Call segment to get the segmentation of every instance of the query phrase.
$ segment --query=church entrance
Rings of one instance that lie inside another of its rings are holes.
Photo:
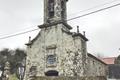
[[[58,76],[58,71],[52,70],[48,71],[44,74],[47,76]]]

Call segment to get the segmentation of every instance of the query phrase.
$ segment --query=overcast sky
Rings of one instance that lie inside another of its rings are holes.
[[[96,54],[98,53],[105,56],[105,57],[110,56],[118,56],[120,53],[118,49],[120,48],[120,6],[118,6],[104,11],[93,14],[68,22],[73,28],[72,32],[73,31],[76,31],[76,26],[79,25],[80,27],[80,32],[86,31],[86,35],[89,40],[88,43],[88,52],[93,53],[91,54]],[[0,0],[0,38],[6,36],[6,35],[10,35],[16,33],[22,32],[37,28],[37,25],[39,25],[43,23],[43,0]],[[67,4],[68,19],[73,17],[77,16],[96,10],[115,4],[120,3],[120,0],[69,0]],[[11,48],[13,49],[17,47],[23,48],[24,47],[25,49],[25,45],[24,44],[28,42],[29,35],[30,36],[33,38],[37,35],[38,31],[37,31],[26,34],[6,39],[0,40],[0,49],[5,48]],[[99,6],[104,4],[107,3],[111,3],[103,6]],[[94,6],[94,9],[87,10],[90,8],[93,8]]]

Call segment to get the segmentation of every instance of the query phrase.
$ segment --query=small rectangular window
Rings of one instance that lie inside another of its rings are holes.
[[[48,55],[47,58],[47,63],[50,64],[50,65],[55,63],[56,61],[56,56],[54,55]]]
[[[37,67],[36,66],[32,66],[30,69],[30,72],[36,71],[37,69]]]
[[[29,76],[36,76],[37,72],[37,66],[33,66],[30,68],[30,72],[28,73],[30,73]]]

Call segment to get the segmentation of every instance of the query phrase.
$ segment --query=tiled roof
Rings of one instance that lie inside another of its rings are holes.
[[[106,58],[102,58],[101,60],[107,64],[114,64],[116,57],[110,57]]]
[[[100,59],[89,53],[88,52],[88,56],[95,59],[96,60],[106,65],[107,65],[105,62]]]

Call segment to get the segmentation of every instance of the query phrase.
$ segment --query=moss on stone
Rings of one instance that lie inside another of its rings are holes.
[[[9,76],[9,80],[19,80],[15,74]]]

